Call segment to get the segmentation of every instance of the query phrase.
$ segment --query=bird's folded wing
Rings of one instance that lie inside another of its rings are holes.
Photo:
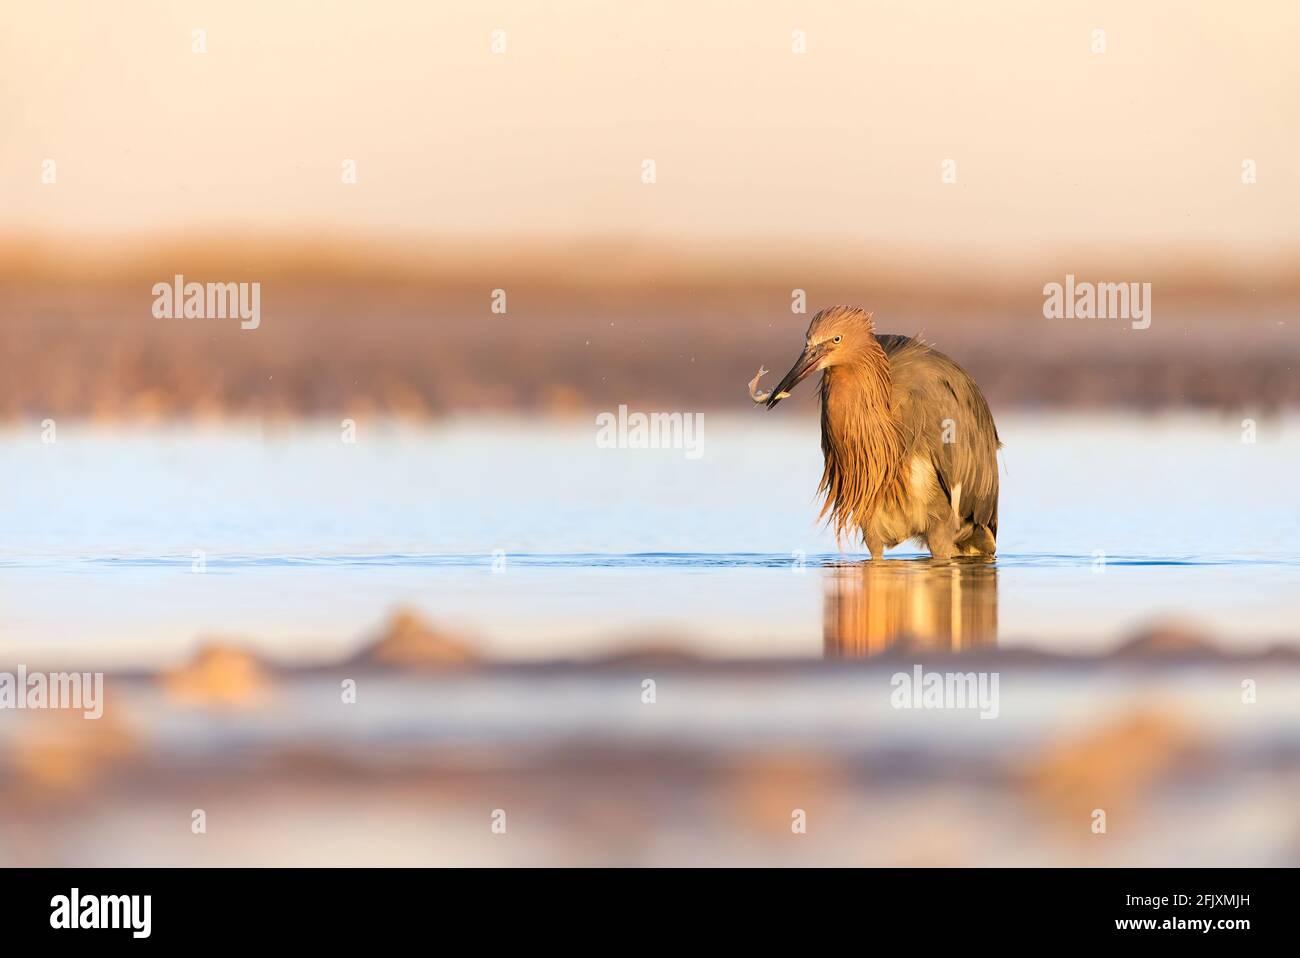
[[[945,493],[952,502],[955,490],[960,488],[959,516],[990,527],[996,534],[998,486],[996,455],[999,442],[993,418],[978,387],[959,365],[925,343],[899,336],[880,336],[880,341],[890,361],[891,403],[903,432],[905,461],[918,455],[930,459]]]

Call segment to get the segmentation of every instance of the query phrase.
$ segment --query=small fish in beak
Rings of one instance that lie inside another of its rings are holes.
[[[799,358],[770,396],[765,400],[767,408],[772,408],[782,399],[788,397],[795,386],[818,368],[818,364],[824,356],[827,348],[823,342],[806,347]]]
[[[751,399],[757,404],[762,404],[767,402],[772,395],[770,391],[765,392],[759,391],[758,384],[762,377],[770,371],[761,365],[760,368],[755,376],[749,382],[748,386]],[[778,399],[785,398],[790,394],[786,393],[777,397]]]

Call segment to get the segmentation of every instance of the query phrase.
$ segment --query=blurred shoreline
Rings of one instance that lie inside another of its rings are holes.
[[[879,331],[922,335],[968,368],[996,409],[1212,409],[1254,416],[1300,406],[1297,257],[1215,264],[1204,256],[1051,256],[998,269],[996,262],[852,249],[705,244],[686,247],[618,239],[534,243],[303,240],[269,237],[201,243],[172,238],[120,242],[9,237],[0,241],[0,345],[8,372],[0,383],[0,421],[69,417],[103,421],[200,420],[247,416],[436,418],[459,412],[583,413],[628,404],[672,410],[745,408],[744,385],[760,364],[778,370],[790,361],[811,313],[833,302],[855,302],[875,310]],[[1045,320],[1042,287],[1069,274],[1097,281],[1152,283],[1153,325],[1137,331],[1121,320]],[[236,320],[154,318],[150,288],[179,274],[194,282],[258,282],[263,286],[261,326],[245,331]],[[793,290],[806,293],[807,313],[791,313]],[[493,312],[494,289],[503,291],[505,313]]]
[[[597,663],[555,662],[526,667],[477,661],[471,649],[399,615],[373,643],[346,661],[319,668],[279,668],[229,645],[211,645],[175,669],[109,675],[102,721],[64,710],[15,711],[0,729],[0,863],[6,865],[569,864],[1034,865],[1293,865],[1298,852],[1293,796],[1300,760],[1296,744],[1296,658],[1226,657],[1156,632],[1129,642],[1124,653],[1085,662],[991,654],[919,655],[902,647],[864,661],[742,663],[683,659],[658,651]],[[997,669],[1004,696],[996,722],[965,709],[909,710],[893,704],[891,674],[914,667],[951,672]],[[1254,705],[1239,704],[1243,673],[1268,691]],[[1098,808],[1110,819],[1104,837],[1093,830]],[[810,823],[805,835],[790,828],[800,814]],[[649,677],[658,693],[650,705],[643,695]],[[205,830],[190,828],[201,811]]]

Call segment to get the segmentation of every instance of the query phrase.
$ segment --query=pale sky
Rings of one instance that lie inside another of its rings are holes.
[[[853,240],[910,247],[1038,249],[1064,245],[1203,248],[1250,256],[1300,245],[1300,56],[1300,3],[1157,0],[1153,2],[822,2],[765,0],[643,3],[564,0],[361,2],[52,0],[0,8],[0,234],[290,231],[522,237],[624,234],[690,239]],[[343,160],[357,160],[358,183],[341,183]],[[1244,159],[1257,162],[1258,184],[1240,182]],[[206,29],[207,53],[190,52],[195,28]],[[656,161],[657,183],[641,183],[642,160]],[[940,182],[944,159],[956,161],[956,184]],[[45,159],[56,161],[56,184],[40,183]],[[793,30],[806,32],[807,54],[792,53]],[[492,30],[505,30],[506,52],[491,52]],[[1095,28],[1105,29],[1106,53],[1091,52]]]

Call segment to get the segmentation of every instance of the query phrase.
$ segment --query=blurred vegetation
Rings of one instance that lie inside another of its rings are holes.
[[[630,404],[677,410],[748,408],[744,385],[761,363],[780,372],[795,356],[811,313],[829,303],[860,303],[875,311],[878,331],[921,334],[968,368],[995,407],[1130,408],[1198,407],[1254,415],[1300,405],[1299,270],[1266,263],[1254,271],[1189,262],[1054,262],[1002,273],[975,262],[913,263],[860,251],[657,247],[614,239],[563,244],[361,243],[266,239],[247,243],[156,242],[106,248],[11,240],[0,247],[0,419],[64,417],[139,420],[250,415],[427,417],[465,411],[578,412]],[[1067,271],[1088,280],[1152,282],[1153,323],[1144,331],[1117,320],[1049,320],[1042,317],[1043,284],[1062,281]],[[244,331],[235,320],[153,318],[151,287],[179,273],[196,282],[261,282],[261,328]],[[791,312],[792,290],[806,290],[807,315]],[[506,314],[491,311],[496,288],[506,291]]]

